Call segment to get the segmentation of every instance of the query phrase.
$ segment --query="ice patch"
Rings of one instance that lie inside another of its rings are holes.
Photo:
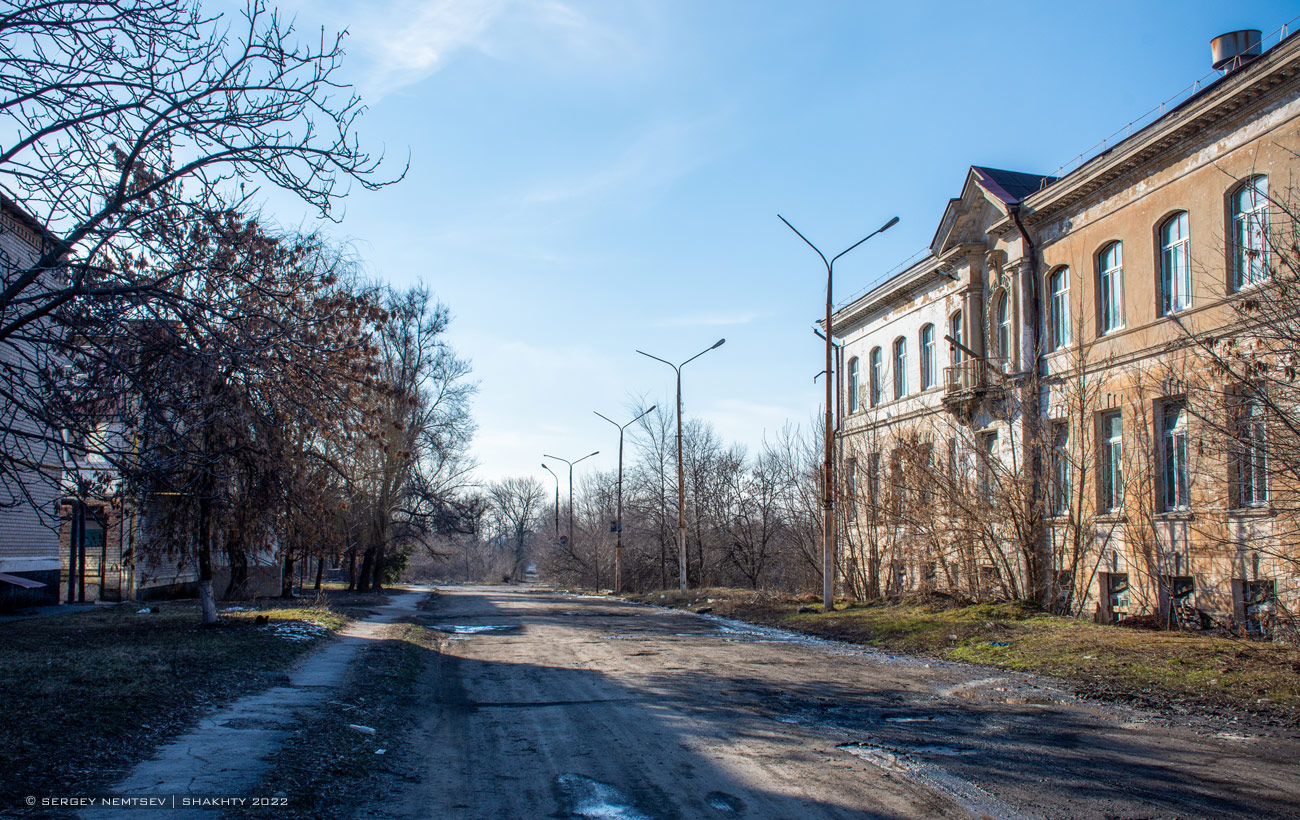
[[[515,627],[511,625],[478,625],[474,626],[458,625],[437,625],[430,628],[445,632],[464,635],[509,630]]]
[[[951,774],[939,766],[910,756],[904,751],[864,742],[840,743],[839,748],[885,770],[902,774],[914,781],[944,794],[977,817],[995,818],[999,820],[1040,820],[1039,815],[1018,809],[998,799],[974,784]],[[950,754],[949,747],[918,747],[915,751],[928,751],[933,754]],[[973,754],[973,750],[967,752],[952,750],[958,754]]]
[[[326,636],[329,632],[328,628],[316,622],[279,621],[272,622],[265,627],[278,637],[294,641],[308,641]]]
[[[578,774],[569,773],[556,776],[556,784],[569,815],[592,820],[651,820],[648,816],[637,810],[623,794],[612,785]]]

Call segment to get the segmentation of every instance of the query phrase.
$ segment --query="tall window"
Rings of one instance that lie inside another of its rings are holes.
[[[1183,510],[1189,507],[1189,488],[1187,413],[1185,405],[1181,400],[1165,403],[1162,419],[1163,423],[1163,456],[1164,510]]]
[[[927,390],[935,385],[935,349],[934,328],[933,324],[927,324],[920,331],[920,352],[921,390]]]
[[[964,358],[964,353],[960,345],[964,343],[962,332],[962,312],[959,310],[950,317],[949,328],[949,335],[957,344],[952,345],[952,356],[951,363],[955,365],[960,363]]]
[[[1234,283],[1236,289],[1262,282],[1267,276],[1268,208],[1268,185],[1266,176],[1257,176],[1244,183],[1231,198],[1233,244],[1232,248]]]
[[[880,403],[883,397],[882,370],[882,355],[880,347],[871,349],[869,368],[869,403],[872,408]]]
[[[1064,349],[1070,342],[1069,268],[1061,268],[1048,276],[1048,290],[1051,300],[1049,310],[1049,350]]]
[[[848,410],[849,414],[856,413],[859,409],[859,360],[856,356],[849,360],[848,369],[848,382],[847,386],[848,398]]]
[[[846,483],[846,488],[848,499],[848,505],[847,519],[851,522],[856,520],[857,497],[857,462],[856,458],[851,458],[847,460]]]
[[[996,356],[1000,359],[999,366],[1005,373],[1011,359],[1011,309],[1009,293],[1003,292],[998,300],[996,314]]]
[[[1166,221],[1160,228],[1161,262],[1162,314],[1169,315],[1190,307],[1191,275],[1191,264],[1189,246],[1188,214],[1181,211]]]
[[[986,503],[991,505],[995,502],[994,493],[994,473],[997,457],[998,435],[996,431],[980,434],[978,438],[979,448],[978,461],[976,465],[977,475],[977,485],[980,496]]]
[[[1234,500],[1237,507],[1261,506],[1269,500],[1269,485],[1267,471],[1266,434],[1263,403],[1256,399],[1251,399],[1243,402],[1238,409],[1236,442],[1237,460],[1235,467],[1237,489]]]
[[[1098,309],[1100,332],[1104,334],[1122,327],[1124,323],[1123,304],[1122,245],[1117,241],[1106,246],[1098,257],[1099,268]]]
[[[1070,491],[1070,480],[1068,442],[1068,424],[1058,423],[1052,426],[1052,448],[1050,452],[1050,469],[1049,504],[1051,514],[1062,515],[1069,513]]]
[[[1102,512],[1117,512],[1123,508],[1123,465],[1122,416],[1119,412],[1106,414],[1101,417],[1100,451],[1101,507]]]
[[[907,369],[906,338],[900,337],[893,342],[893,378],[895,399],[900,399],[907,395],[908,390],[907,381]]]

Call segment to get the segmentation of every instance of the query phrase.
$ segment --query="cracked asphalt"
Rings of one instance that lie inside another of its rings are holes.
[[[387,775],[389,798],[361,816],[395,818],[606,818],[614,820],[714,818],[1132,818],[1300,818],[1300,736],[1296,732],[1245,728],[1229,720],[1177,717],[1076,699],[1055,681],[974,666],[900,656],[689,613],[521,587],[444,587],[421,618],[440,635],[440,652],[429,652],[408,735]]]

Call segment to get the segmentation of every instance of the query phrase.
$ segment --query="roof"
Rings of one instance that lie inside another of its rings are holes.
[[[1029,195],[1038,191],[1055,181],[1058,177],[1036,174],[1011,171],[978,166],[971,166],[972,171],[976,173],[983,187],[1006,204],[1016,204]]]
[[[45,226],[8,196],[0,193],[0,208],[10,212],[16,220],[31,230],[46,241],[66,252],[68,249],[65,243]]]

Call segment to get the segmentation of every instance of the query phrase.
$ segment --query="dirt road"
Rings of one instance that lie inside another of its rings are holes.
[[[1048,681],[971,666],[887,655],[710,617],[508,586],[441,588],[426,621],[445,635],[440,653],[431,653],[413,729],[390,785],[392,799],[365,816],[413,818],[605,818],[612,820],[719,818],[1109,818],[1300,818],[1300,739],[1294,731],[1267,736],[1220,721],[1169,719],[1112,705],[1078,702]]]

